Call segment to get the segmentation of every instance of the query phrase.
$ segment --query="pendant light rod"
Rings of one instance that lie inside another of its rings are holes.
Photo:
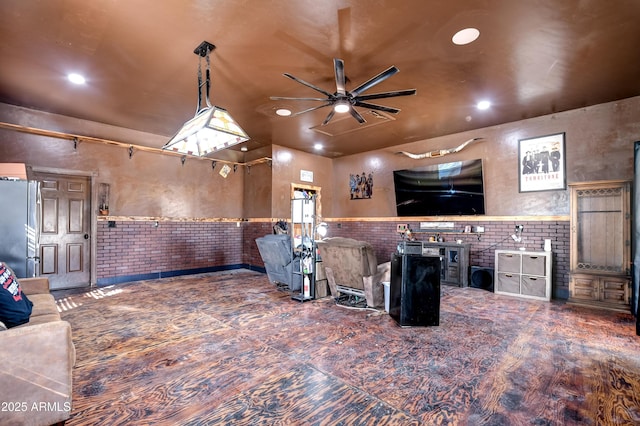
[[[211,107],[210,98],[209,99],[211,83],[210,72],[210,63],[209,54],[215,49],[215,45],[204,40],[201,44],[194,49],[194,53],[201,58],[206,58],[205,82],[202,81],[201,60],[199,60],[198,69],[198,101],[196,111],[196,115],[202,111],[205,108]],[[203,106],[202,99],[202,95],[203,85],[205,85],[205,96],[206,106]]]

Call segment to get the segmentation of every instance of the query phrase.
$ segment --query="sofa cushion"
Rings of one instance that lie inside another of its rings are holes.
[[[22,291],[19,283],[12,270],[4,263],[0,261],[0,320],[8,329],[28,322],[32,311],[33,304]]]
[[[30,299],[33,304],[33,307],[31,315],[31,321],[37,316],[53,314],[58,314],[58,309],[53,295],[49,294],[36,294],[30,296]]]
[[[51,314],[36,315],[38,316],[31,315],[29,322],[13,328],[15,329],[18,328],[29,327],[35,325],[53,322],[61,321],[60,313],[49,313]]]

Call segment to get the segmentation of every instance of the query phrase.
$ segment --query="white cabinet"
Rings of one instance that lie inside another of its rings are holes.
[[[514,250],[495,250],[495,273],[496,277],[495,286],[495,293],[549,301],[551,298],[551,292],[552,252],[546,252],[524,251]]]

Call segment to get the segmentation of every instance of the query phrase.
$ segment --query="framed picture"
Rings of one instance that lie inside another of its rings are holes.
[[[519,140],[518,150],[519,158],[519,192],[525,192],[555,190],[561,190],[566,189],[565,132],[555,134]]]
[[[373,194],[373,173],[371,172],[367,175],[364,171],[360,174],[350,174],[349,182],[350,194],[350,200],[371,199]]]

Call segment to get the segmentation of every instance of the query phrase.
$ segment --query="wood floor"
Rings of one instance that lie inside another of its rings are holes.
[[[57,296],[63,318],[71,322],[78,357],[73,375],[73,413],[66,425],[136,425],[140,424],[221,425],[617,425],[640,424],[640,337],[635,336],[635,321],[631,315],[593,310],[552,302],[527,301],[469,288],[442,287],[440,326],[401,328],[384,312],[343,308],[329,299],[298,303],[269,283],[265,274],[241,270],[230,273],[217,273],[145,281]]]

